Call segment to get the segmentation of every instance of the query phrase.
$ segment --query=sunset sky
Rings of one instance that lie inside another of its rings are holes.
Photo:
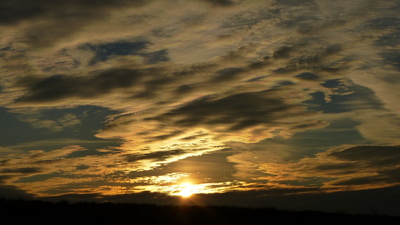
[[[62,199],[74,201],[117,201],[164,204],[186,201],[190,204],[281,207],[290,209],[347,210],[351,212],[375,212],[400,215],[400,37],[400,1],[396,0],[102,0],[95,1],[87,0],[13,0],[0,3],[0,197],[17,198]]]

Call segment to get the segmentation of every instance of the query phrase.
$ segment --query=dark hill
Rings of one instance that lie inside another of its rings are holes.
[[[26,224],[30,223],[47,224],[83,224],[87,225],[92,224],[144,224],[148,225],[153,224],[158,224],[162,225],[171,224],[204,224],[208,225],[215,224],[221,225],[226,224],[232,225],[237,224],[294,224],[298,223],[315,224],[338,223],[363,222],[385,224],[399,224],[400,217],[394,217],[374,215],[354,215],[342,213],[328,213],[309,211],[293,211],[279,210],[271,208],[253,208],[219,207],[211,206],[207,207],[193,206],[163,206],[143,204],[107,203],[80,203],[33,201],[12,200],[0,200],[0,214],[3,222],[15,224]]]

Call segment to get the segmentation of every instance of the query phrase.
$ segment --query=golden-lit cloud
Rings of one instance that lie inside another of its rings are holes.
[[[305,157],[296,162],[290,163],[275,163],[275,162],[260,164],[260,169],[265,175],[263,179],[273,182],[284,182],[296,181],[301,183],[305,186],[311,185],[313,186],[317,185],[316,181],[320,180],[319,186],[330,191],[357,190],[377,188],[396,185],[399,184],[398,176],[399,166],[397,162],[399,153],[399,146],[348,146],[347,147],[337,148],[316,154],[315,157]]]

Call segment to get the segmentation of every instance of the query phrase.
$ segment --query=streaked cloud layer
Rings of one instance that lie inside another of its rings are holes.
[[[342,192],[385,188],[399,186],[400,115],[398,86],[400,81],[399,46],[400,4],[395,1],[357,0],[353,1],[335,0],[280,1],[240,0],[143,1],[139,0],[103,1],[20,1],[1,3],[0,24],[0,83],[2,134],[5,138],[0,141],[0,180],[3,187],[38,197],[60,197],[69,195],[94,196],[101,199],[147,193],[179,195],[187,182],[192,183],[192,192],[209,196],[225,193],[237,193],[238,198],[254,191],[276,195]]]

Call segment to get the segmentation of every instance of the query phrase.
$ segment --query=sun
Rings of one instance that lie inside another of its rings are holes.
[[[190,183],[186,182],[187,183],[182,183],[180,186],[180,193],[179,191],[178,195],[184,198],[187,198],[191,196],[195,193],[195,186]]]

